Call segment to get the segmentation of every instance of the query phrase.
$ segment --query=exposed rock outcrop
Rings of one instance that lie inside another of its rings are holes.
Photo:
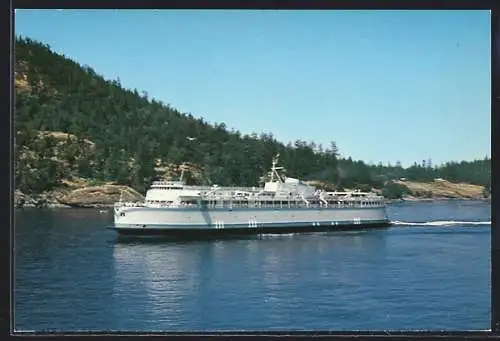
[[[60,203],[74,207],[107,207],[112,206],[115,202],[119,201],[121,196],[123,201],[141,201],[145,198],[139,193],[130,187],[117,185],[104,185],[102,186],[98,186],[86,187],[74,190],[59,198]]]
[[[460,183],[454,183],[441,179],[428,183],[409,181],[398,181],[394,182],[407,187],[411,193],[411,195],[404,199],[409,200],[418,198],[435,199],[485,199],[484,193],[485,189],[483,186]]]

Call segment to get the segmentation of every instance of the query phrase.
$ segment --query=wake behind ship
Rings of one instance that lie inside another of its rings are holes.
[[[180,234],[195,235],[207,233],[282,233],[316,231],[324,231],[348,228],[380,227],[389,225],[384,198],[376,194],[358,191],[346,192],[325,192],[294,178],[281,176],[278,172],[283,167],[277,167],[278,155],[273,160],[271,169],[269,173],[270,179],[263,187],[249,187],[189,186],[184,183],[182,178],[178,181],[155,181],[147,192],[144,202],[117,202],[114,206],[114,228],[121,234],[147,235],[158,234],[176,235]]]

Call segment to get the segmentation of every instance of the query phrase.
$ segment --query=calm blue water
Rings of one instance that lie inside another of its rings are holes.
[[[168,242],[164,241],[119,240],[112,231],[103,229],[112,222],[112,215],[89,209],[21,210],[16,212],[14,320],[15,330],[56,331],[176,331],[257,330],[449,330],[490,329],[490,204],[478,202],[448,202],[401,204],[388,207],[391,220],[402,222],[392,228],[380,230],[313,234],[278,235],[222,240]]]

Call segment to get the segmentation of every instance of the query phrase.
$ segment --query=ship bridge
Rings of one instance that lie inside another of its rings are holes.
[[[202,191],[198,189],[187,188],[182,181],[154,181],[151,186],[151,187],[146,193],[145,199],[147,204],[152,205],[159,205],[170,204],[183,197],[191,199],[200,197]]]

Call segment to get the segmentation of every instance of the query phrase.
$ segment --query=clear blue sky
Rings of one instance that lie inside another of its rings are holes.
[[[221,122],[244,133],[272,132],[282,143],[301,139],[326,145],[335,140],[342,155],[372,163],[401,161],[405,165],[431,157],[434,164],[453,160],[470,160],[490,155],[491,127],[491,35],[489,11],[280,11],[206,10],[18,10],[15,19],[15,33],[39,40],[80,63],[89,65],[106,78],[120,79],[123,86],[137,89],[178,109],[211,122]]]

